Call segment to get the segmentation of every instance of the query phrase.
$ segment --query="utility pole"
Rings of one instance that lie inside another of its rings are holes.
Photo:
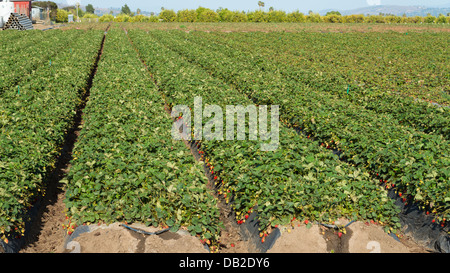
[[[78,10],[80,3],[78,2],[76,3],[77,9],[77,22],[81,21],[80,20],[78,14]]]

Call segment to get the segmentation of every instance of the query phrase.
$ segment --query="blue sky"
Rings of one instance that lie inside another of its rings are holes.
[[[119,8],[126,4],[134,11],[138,8],[144,11],[155,12],[159,12],[162,7],[175,10],[184,9],[194,9],[200,6],[210,8],[215,10],[220,7],[227,8],[231,10],[243,10],[245,11],[258,9],[258,0],[193,0],[189,1],[183,0],[113,0],[106,1],[102,0],[80,0],[82,5],[93,4],[94,7],[100,7],[105,8],[114,7]],[[395,5],[410,5],[433,6],[445,5],[450,6],[450,0],[296,0],[263,0],[266,11],[271,7],[278,9],[288,11],[298,10],[305,12],[312,10],[316,12],[327,9],[337,9],[344,10],[370,6],[368,4]],[[70,2],[74,0],[59,0],[62,2],[66,1]]]

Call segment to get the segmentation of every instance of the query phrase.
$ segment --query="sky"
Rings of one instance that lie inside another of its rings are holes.
[[[127,4],[133,12],[139,7],[142,11],[155,12],[159,12],[163,6],[166,9],[172,9],[176,11],[182,9],[195,9],[200,6],[210,8],[215,10],[220,7],[227,8],[231,10],[241,10],[246,11],[258,9],[258,0],[167,0],[77,0],[59,0],[58,2],[62,2],[66,1],[69,5],[72,2],[79,2],[83,5],[91,4],[95,7],[108,8],[112,7],[119,8]],[[288,12],[296,10],[306,13],[310,10],[317,12],[328,9],[350,10],[363,7],[367,7],[371,5],[408,5],[433,6],[439,6],[444,5],[450,7],[450,0],[296,0],[262,0],[265,4],[265,10],[269,10],[269,7],[273,7],[278,10],[283,10]]]

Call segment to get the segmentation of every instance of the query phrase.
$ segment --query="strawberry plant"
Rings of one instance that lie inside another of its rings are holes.
[[[370,84],[365,78],[375,75],[391,74],[395,73],[410,77],[420,73],[422,78],[433,83],[433,86],[427,86],[421,97],[425,98],[431,94],[440,95],[450,86],[448,68],[441,65],[447,61],[440,51],[438,43],[445,43],[444,39],[426,34],[406,36],[399,34],[382,35],[382,40],[379,34],[354,35],[326,34],[309,33],[305,34],[291,33],[282,34],[276,33],[267,34],[255,33],[242,34],[236,33],[230,34],[214,33],[207,38],[214,41],[232,47],[234,51],[248,54],[258,50],[258,55],[252,57],[259,63],[264,63],[264,66],[271,66],[287,78],[305,83],[317,90],[337,94],[339,98],[347,99],[375,112],[391,115],[404,125],[429,133],[442,134],[448,141],[449,131],[447,124],[450,122],[449,107],[437,107],[429,103],[417,101],[413,96],[407,96],[410,89],[417,89],[419,80],[408,80],[403,83],[392,84],[392,79],[384,83],[386,76],[374,78]],[[402,57],[408,61],[408,66],[398,60],[394,64],[390,61],[381,61],[377,58],[373,58],[375,52],[387,59]],[[415,64],[420,64],[432,62],[437,66],[431,71],[421,69]],[[398,48],[392,45],[390,41],[396,41],[400,38],[409,42],[407,46]],[[418,47],[418,39],[432,41],[432,45],[425,47]],[[305,49],[305,47],[312,47],[321,45],[328,50]],[[438,102],[448,104],[444,99],[435,98]],[[370,38],[369,44],[361,42]],[[377,44],[381,41],[385,43],[381,45]],[[347,88],[348,92],[341,92]],[[298,47],[303,48],[298,52]],[[357,73],[359,78],[354,77]],[[359,46],[348,46],[355,44]]]
[[[197,147],[214,177],[218,193],[234,210],[238,224],[243,223],[252,211],[257,211],[261,228],[266,229],[269,225],[287,224],[295,217],[301,218],[305,217],[316,220],[327,222],[342,216],[357,219],[375,219],[390,224],[393,228],[398,228],[398,220],[395,216],[396,212],[393,204],[384,191],[371,181],[368,174],[338,160],[332,152],[297,134],[292,128],[280,127],[280,146],[275,152],[260,152],[258,141],[243,140],[235,141],[224,141],[202,140]],[[134,44],[155,78],[160,90],[171,105],[186,104],[193,108],[193,100],[195,96],[201,96],[204,104],[220,105],[223,109],[227,105],[249,105],[253,102],[238,91],[194,65],[166,47],[164,42],[141,31],[130,30],[129,34]]]
[[[42,66],[34,72],[33,77],[28,77],[21,82],[20,95],[16,92],[4,92],[0,98],[0,118],[1,122],[0,131],[0,232],[1,240],[13,235],[23,236],[25,224],[29,219],[28,211],[35,203],[37,199],[45,194],[47,176],[54,169],[54,165],[62,147],[66,133],[72,125],[76,110],[79,105],[98,52],[103,32],[99,31],[93,31],[87,33],[73,44],[75,49],[72,53],[63,50],[54,57],[52,66]],[[55,32],[59,39],[70,37],[70,33]]]
[[[73,31],[58,31],[46,32],[38,31],[21,37],[16,41],[3,45],[2,50],[2,56],[0,59],[0,71],[2,71],[0,78],[0,93],[7,92],[17,92],[17,85],[20,85],[20,80],[35,69],[40,65],[49,63],[52,57],[60,51],[66,49],[69,44],[80,35],[80,32],[72,30]]]
[[[229,47],[209,42],[206,34],[189,34],[178,32],[163,35],[156,31],[150,33],[156,36],[169,47],[179,52],[191,61],[200,65],[216,77],[220,78],[238,88],[241,93],[245,94],[257,104],[279,104],[283,110],[280,114],[282,119],[289,125],[299,129],[307,135],[340,151],[342,159],[369,172],[380,173],[382,180],[389,180],[404,190],[425,208],[433,207],[434,211],[442,217],[448,217],[450,194],[448,179],[448,157],[449,145],[442,135],[426,134],[412,128],[402,126],[396,118],[386,114],[378,114],[352,102],[327,92],[319,92],[304,83],[286,78],[274,67],[260,58],[254,58],[249,54],[244,54]]]
[[[71,170],[67,179],[68,187],[65,201],[71,221],[79,225],[102,221],[108,223],[119,221],[131,222],[140,222],[157,227],[169,226],[173,232],[185,227],[192,235],[198,235],[207,240],[217,241],[220,235],[221,224],[216,200],[207,188],[206,180],[200,164],[196,163],[183,142],[172,139],[171,133],[172,121],[164,111],[164,105],[161,97],[123,31],[109,30],[105,42],[103,52],[84,113],[84,125],[75,147]]]

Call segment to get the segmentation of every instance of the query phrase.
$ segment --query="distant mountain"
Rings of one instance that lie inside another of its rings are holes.
[[[446,5],[441,5],[438,7],[411,6],[406,6],[384,5],[379,5],[361,8],[349,10],[338,10],[343,15],[362,14],[367,15],[367,14],[371,15],[386,14],[390,14],[400,16],[405,15],[409,17],[414,16],[427,16],[428,13],[434,16],[438,16],[441,14],[447,15],[450,11],[450,3]],[[327,9],[320,12],[321,16],[332,10]]]

